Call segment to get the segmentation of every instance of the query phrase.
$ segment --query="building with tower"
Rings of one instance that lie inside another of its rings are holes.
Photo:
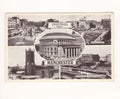
[[[34,51],[30,49],[26,50],[26,61],[25,65],[26,63],[25,70],[25,74],[28,75],[34,75],[35,73],[35,68],[34,55]]]

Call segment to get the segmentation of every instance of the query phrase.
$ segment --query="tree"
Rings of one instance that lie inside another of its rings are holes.
[[[93,28],[97,27],[96,26],[95,24],[91,22],[90,25],[90,29]]]
[[[105,36],[104,34],[103,41],[106,43],[104,44],[108,44],[110,42],[111,38],[111,30],[109,30],[106,34]]]
[[[13,67],[10,72],[14,74],[16,74],[17,70],[18,72],[18,67]]]
[[[58,22],[58,20],[50,18],[50,19],[47,20],[47,22]]]

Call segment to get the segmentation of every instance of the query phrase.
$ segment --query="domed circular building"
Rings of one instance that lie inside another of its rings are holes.
[[[82,51],[83,51],[84,45],[85,44],[83,38],[78,34],[74,31],[73,32],[73,29],[71,33],[67,33],[66,31],[52,31],[54,30],[50,31],[44,35],[39,39],[39,48],[38,52],[42,57],[47,59],[52,58],[74,58],[79,57]]]

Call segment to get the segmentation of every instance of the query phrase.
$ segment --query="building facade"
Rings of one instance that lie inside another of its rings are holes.
[[[84,19],[80,19],[82,20],[79,20],[79,26],[80,30],[84,31],[85,30],[89,29],[90,28],[90,24]]]
[[[57,57],[68,58],[74,58],[79,56],[83,50],[84,44],[84,42],[82,38],[80,37],[82,36],[77,35],[74,33],[71,35],[66,33],[62,33],[56,32],[58,33],[49,33],[44,36],[40,39],[39,52],[42,57],[47,58],[53,58]]]
[[[102,27],[103,25],[103,29],[111,29],[111,20],[109,19],[102,19],[101,22]]]
[[[9,17],[8,20],[8,36],[13,36],[20,31],[20,19],[17,17]]]
[[[97,54],[82,54],[81,61],[83,64],[88,63],[88,64],[91,63],[98,62],[100,60],[100,56]]]
[[[16,29],[20,27],[20,19],[18,17],[14,17],[10,18],[9,16],[8,21],[8,29]]]

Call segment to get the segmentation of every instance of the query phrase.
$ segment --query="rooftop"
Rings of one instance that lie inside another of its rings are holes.
[[[53,39],[65,39],[76,40],[76,38],[71,35],[67,33],[61,32],[52,32],[54,33],[50,33],[43,36],[40,40]]]

